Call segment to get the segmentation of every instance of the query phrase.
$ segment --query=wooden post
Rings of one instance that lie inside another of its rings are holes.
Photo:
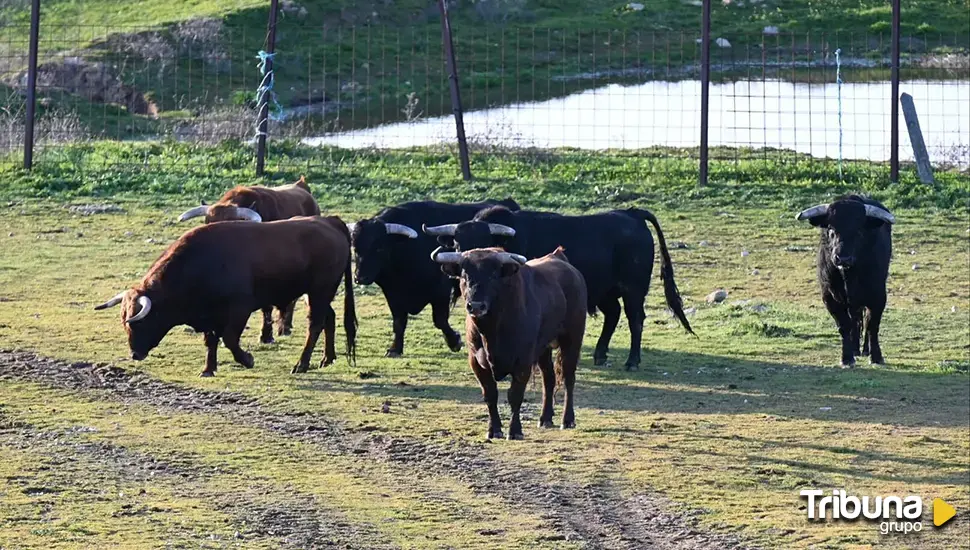
[[[900,44],[900,0],[892,0],[892,21],[891,83],[891,156],[890,160],[891,176],[891,182],[896,183],[899,179],[899,118]]]
[[[266,150],[266,141],[268,129],[269,99],[271,91],[265,91],[260,97],[258,108],[258,121],[256,175],[260,177],[264,175],[264,170]],[[269,15],[268,26],[267,47],[266,52],[271,55],[265,62],[265,71],[268,75],[273,69],[273,60],[271,56],[275,51],[275,35],[277,23],[278,5],[278,0],[271,0],[271,10]],[[271,78],[275,81],[275,73]]]
[[[36,98],[36,87],[38,56],[39,27],[40,11],[40,0],[32,0],[31,9],[28,62],[26,100],[26,115],[24,141],[24,170],[31,170],[33,157]]]
[[[699,186],[706,186],[708,182],[708,137],[709,113],[710,56],[711,6],[711,0],[703,0],[702,15],[701,58],[701,93],[700,148]]]
[[[921,181],[928,184],[935,183],[932,171],[932,167],[919,124],[913,98],[908,93],[903,93],[900,98],[902,108],[913,150],[918,173]]]
[[[468,150],[464,127],[459,85],[457,74],[457,68],[454,51],[451,28],[447,10],[446,0],[438,0],[439,9],[441,14],[442,38],[448,66],[452,108],[454,113],[462,174],[465,181],[470,181],[472,177],[470,167]]]

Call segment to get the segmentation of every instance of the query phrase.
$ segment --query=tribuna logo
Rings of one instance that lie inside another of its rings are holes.
[[[892,532],[907,533],[921,531],[923,526],[920,520],[923,512],[923,501],[921,497],[913,495],[903,497],[895,496],[879,496],[873,497],[848,495],[845,490],[832,490],[831,495],[825,496],[826,492],[821,490],[801,490],[800,495],[807,500],[807,514],[809,520],[823,520],[827,519],[852,521],[861,518],[869,520],[880,521],[880,532],[885,535]]]

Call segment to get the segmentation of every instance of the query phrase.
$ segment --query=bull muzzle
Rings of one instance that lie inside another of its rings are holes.
[[[473,317],[482,317],[486,315],[489,308],[485,302],[477,301],[470,301],[466,303],[466,312]]]

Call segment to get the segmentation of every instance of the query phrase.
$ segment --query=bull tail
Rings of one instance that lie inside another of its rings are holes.
[[[661,257],[661,276],[667,305],[679,320],[682,325],[690,334],[695,335],[684,312],[682,300],[675,282],[672,264],[664,236],[659,221],[651,211],[644,209],[630,208],[625,212],[649,223],[654,227],[660,247]]]
[[[351,249],[349,247],[346,266],[344,272],[344,325],[347,342],[347,354],[352,366],[356,367],[356,340],[358,324],[355,307],[352,272],[352,264]],[[347,239],[348,245],[351,243],[351,236],[345,223],[341,222],[336,224]]]

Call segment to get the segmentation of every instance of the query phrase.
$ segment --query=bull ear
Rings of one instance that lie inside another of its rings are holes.
[[[521,265],[517,263],[509,262],[502,265],[501,273],[503,278],[511,277],[517,273]]]
[[[441,263],[441,268],[442,272],[449,277],[456,279],[460,277],[461,272],[461,268],[459,264],[455,263]]]
[[[826,228],[828,227],[828,214],[822,215],[809,218],[807,220],[811,225],[815,227]]]

